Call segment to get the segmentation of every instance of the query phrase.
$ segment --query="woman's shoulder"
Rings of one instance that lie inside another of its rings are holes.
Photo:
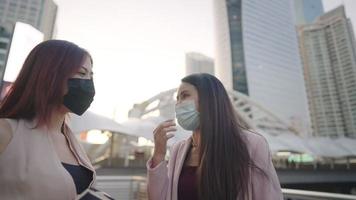
[[[179,141],[175,143],[171,146],[171,150],[173,151],[177,151],[178,150],[183,146],[189,143],[189,139],[185,139],[180,141]]]
[[[251,157],[254,161],[254,163],[262,169],[266,167],[270,161],[271,159],[271,154],[269,146],[267,141],[264,136],[258,133],[251,131],[245,131],[245,133],[247,137],[247,146],[250,153]]]
[[[185,146],[188,145],[190,145],[191,141],[191,138],[186,139],[182,140],[181,140],[173,144],[170,148],[171,156],[172,154],[176,154],[180,151],[183,151]]]
[[[266,143],[267,145],[267,139],[266,141],[265,137],[258,133],[250,130],[245,130],[243,131],[246,136],[247,140],[247,143],[250,149],[251,147],[257,147],[255,146],[262,143]]]
[[[5,150],[7,146],[10,142],[12,138],[13,133],[10,122],[8,119],[1,118],[0,121],[0,154]]]
[[[256,132],[252,131],[244,131],[245,134],[247,139],[247,147],[252,157],[256,157],[256,158],[260,157],[262,158],[268,156],[270,156],[270,150],[268,142],[264,136]]]

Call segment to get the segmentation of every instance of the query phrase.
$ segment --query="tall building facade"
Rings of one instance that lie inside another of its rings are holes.
[[[5,70],[7,57],[10,49],[11,41],[14,29],[16,22],[22,22],[30,25],[42,32],[44,35],[44,39],[47,40],[53,38],[56,30],[56,26],[57,6],[53,0],[0,0],[0,80],[2,80]]]
[[[3,70],[1,66],[5,66],[6,59],[7,55],[7,49],[9,48],[11,40],[11,31],[5,28],[0,26],[0,77],[3,73]]]
[[[10,47],[13,30],[14,29],[13,26],[1,26],[0,24],[0,85],[5,72],[5,67],[9,49]]]
[[[322,0],[294,0],[295,19],[296,25],[300,25],[313,23],[316,19],[324,13],[324,9],[323,7]]]
[[[46,40],[52,38],[55,31],[56,23],[57,10],[57,6],[53,0],[0,0],[0,25],[5,26],[12,26],[17,21],[29,24],[41,31],[44,35]]]
[[[309,103],[314,134],[320,136],[339,136],[356,137],[356,53],[355,40],[352,26],[350,20],[346,17],[344,7],[342,6],[323,14],[315,23],[299,27],[298,32],[303,63]]]
[[[221,79],[227,88],[236,90],[250,96],[253,100],[262,105],[287,122],[296,121],[301,121],[305,133],[310,122],[303,74],[298,47],[297,36],[295,29],[293,1],[267,0],[214,0],[215,19],[216,53],[215,68],[217,76]]]
[[[213,59],[200,53],[191,52],[186,54],[186,75],[188,75],[196,73],[208,73],[212,75],[214,75],[214,63]]]

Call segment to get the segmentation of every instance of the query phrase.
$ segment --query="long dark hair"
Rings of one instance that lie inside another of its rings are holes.
[[[193,74],[182,79],[182,82],[191,84],[197,89],[199,98],[200,124],[201,137],[200,146],[200,162],[197,173],[198,177],[198,188],[199,198],[203,200],[236,200],[236,196],[244,197],[247,193],[250,174],[249,167],[252,163],[247,146],[246,138],[238,121],[237,116],[227,93],[222,83],[214,76],[207,74]]]
[[[5,118],[24,119],[31,120],[35,118],[38,118],[37,125],[39,126],[50,123],[49,122],[52,112],[57,109],[62,105],[67,80],[78,71],[86,55],[91,58],[87,51],[70,42],[61,40],[49,40],[39,44],[31,51],[26,59],[20,72],[16,80],[12,86],[9,92],[0,106],[0,118]]]

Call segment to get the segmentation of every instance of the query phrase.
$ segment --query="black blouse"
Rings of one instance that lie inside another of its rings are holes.
[[[79,165],[75,165],[64,163],[62,163],[63,167],[69,172],[72,177],[76,187],[77,194],[79,194],[86,190],[89,186],[92,181],[93,175],[92,171],[84,167]]]

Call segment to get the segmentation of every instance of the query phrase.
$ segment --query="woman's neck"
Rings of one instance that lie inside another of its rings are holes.
[[[61,129],[65,120],[65,114],[64,112],[60,112],[58,111],[53,113],[50,121],[49,122],[48,129],[52,132],[61,132]]]

